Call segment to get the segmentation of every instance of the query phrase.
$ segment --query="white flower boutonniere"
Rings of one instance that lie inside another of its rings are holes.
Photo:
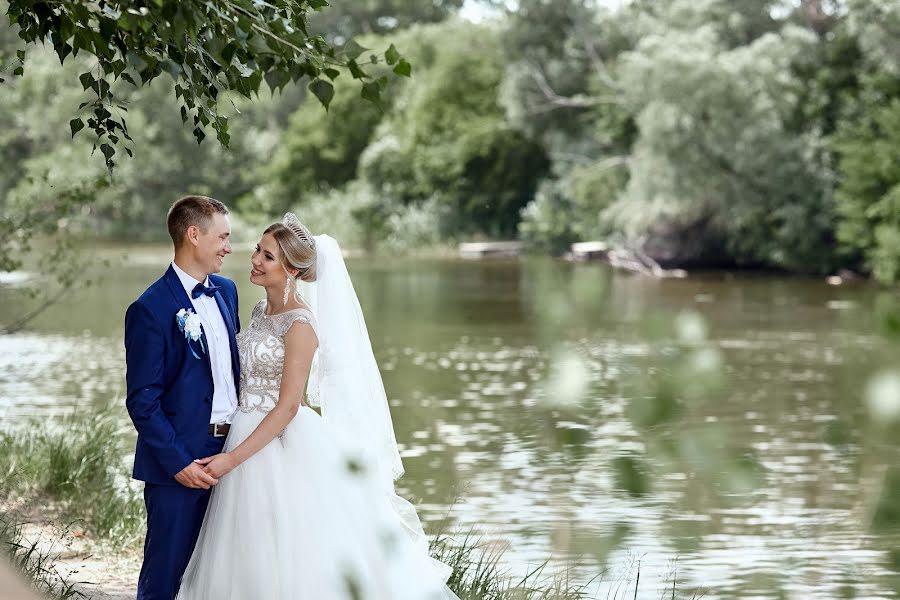
[[[191,341],[199,341],[201,350],[204,354],[206,352],[202,337],[202,323],[199,316],[195,313],[193,309],[186,309],[182,308],[176,314],[176,320],[178,324],[179,331],[183,333],[187,341],[189,349],[195,358],[200,358],[191,345]]]

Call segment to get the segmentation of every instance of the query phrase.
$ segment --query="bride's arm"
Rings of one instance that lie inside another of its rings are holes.
[[[221,477],[229,472],[252,456],[279,435],[296,415],[302,403],[303,394],[313,358],[318,342],[312,327],[306,323],[294,321],[284,338],[285,350],[279,399],[275,406],[263,419],[252,433],[240,444],[229,452],[198,460],[197,462],[205,466],[205,470],[215,478]]]

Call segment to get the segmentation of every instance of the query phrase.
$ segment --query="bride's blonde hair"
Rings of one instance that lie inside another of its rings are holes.
[[[297,278],[303,281],[312,282],[316,280],[316,253],[315,244],[308,245],[289,227],[283,223],[274,223],[265,230],[263,234],[271,234],[281,250],[283,266],[287,269],[294,268],[299,270]]]

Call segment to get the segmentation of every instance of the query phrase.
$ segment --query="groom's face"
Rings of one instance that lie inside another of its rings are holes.
[[[195,249],[197,261],[206,268],[207,273],[217,273],[221,271],[224,257],[232,252],[230,244],[230,223],[227,215],[215,213],[206,232],[200,231],[198,235]]]

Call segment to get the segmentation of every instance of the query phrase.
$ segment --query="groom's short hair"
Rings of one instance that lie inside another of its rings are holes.
[[[187,229],[193,224],[205,233],[208,229],[214,214],[218,213],[226,215],[230,212],[222,202],[209,197],[196,195],[191,195],[180,198],[170,208],[167,215],[167,228],[176,249],[182,245]]]

